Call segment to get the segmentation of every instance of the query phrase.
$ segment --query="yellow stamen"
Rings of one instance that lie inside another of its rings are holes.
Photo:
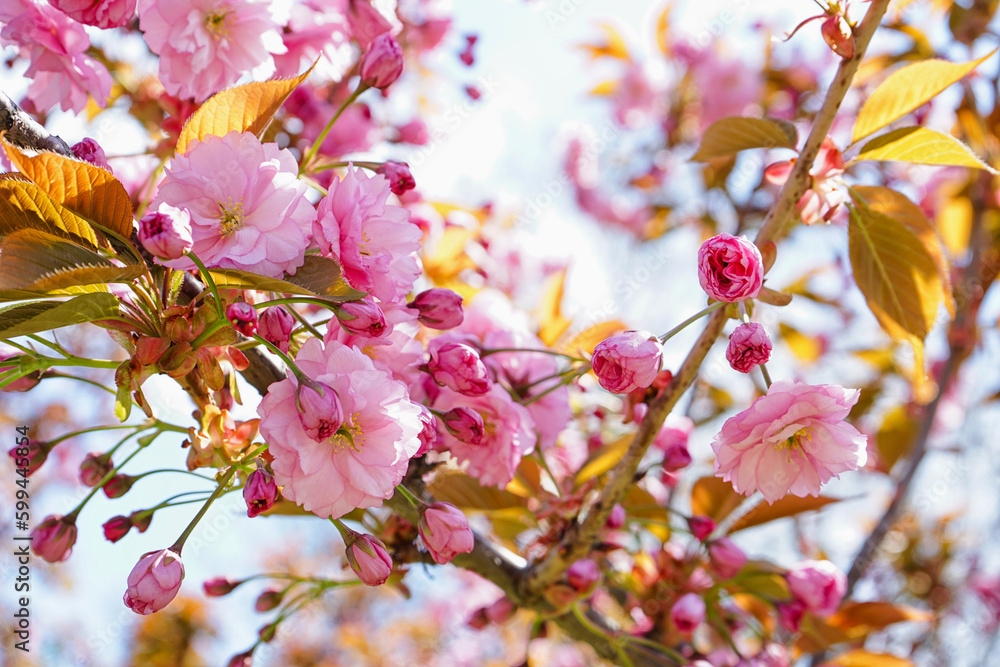
[[[220,221],[222,228],[221,233],[223,237],[227,237],[240,229],[244,223],[244,218],[243,205],[242,201],[234,204],[230,198],[228,206],[221,202],[217,202],[220,210]]]
[[[225,21],[226,17],[234,12],[230,6],[226,4],[206,14],[204,20],[204,24],[207,31],[217,40],[228,37],[228,27]]]

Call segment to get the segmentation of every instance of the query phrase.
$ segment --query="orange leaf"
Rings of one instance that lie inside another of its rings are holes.
[[[570,326],[571,322],[561,314],[561,304],[563,299],[565,283],[568,269],[563,268],[549,277],[537,310],[539,325],[538,337],[547,345],[551,346]]]
[[[914,663],[909,660],[891,654],[873,653],[859,649],[840,654],[824,664],[824,667],[831,667],[835,665],[839,667],[914,667]]]
[[[734,490],[731,484],[713,476],[707,476],[696,481],[692,487],[691,498],[692,513],[696,515],[705,515],[718,522],[730,514],[745,498]]]
[[[874,631],[881,630],[889,625],[906,621],[925,622],[933,619],[933,614],[907,606],[898,606],[885,602],[847,602],[836,613],[827,620],[830,625],[845,631],[852,637],[862,636]]]
[[[564,351],[571,354],[582,354],[591,356],[596,345],[609,337],[627,330],[629,326],[615,319],[594,324],[575,336],[568,342],[559,347]]]
[[[802,513],[819,510],[827,505],[838,502],[843,499],[822,496],[801,498],[794,496],[786,496],[772,504],[760,503],[746,514],[735,522],[729,532],[734,532]]]

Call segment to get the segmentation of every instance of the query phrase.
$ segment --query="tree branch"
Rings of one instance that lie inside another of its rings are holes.
[[[4,131],[4,138],[10,143],[20,148],[50,151],[69,157],[75,157],[67,143],[59,137],[51,134],[25,112],[8,96],[0,91],[0,131]]]

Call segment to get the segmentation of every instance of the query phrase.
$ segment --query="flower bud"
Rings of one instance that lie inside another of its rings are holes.
[[[138,239],[150,254],[162,260],[175,260],[185,255],[193,246],[190,212],[186,209],[179,209],[161,202],[156,212],[147,213],[139,222]]]
[[[714,520],[707,516],[701,515],[696,515],[687,519],[688,526],[693,536],[698,540],[704,542],[716,528],[716,524]]]
[[[709,558],[714,568],[722,579],[729,579],[736,575],[748,561],[744,552],[729,538],[724,537],[709,544]]]
[[[12,447],[8,452],[16,467],[28,469],[26,475],[29,477],[40,469],[54,445],[48,442],[31,440],[25,445]]]
[[[660,370],[662,347],[658,340],[648,332],[638,331],[628,331],[604,340],[595,347],[591,362],[593,370],[603,388],[613,393],[625,394],[640,388],[646,388],[650,386]]]
[[[370,337],[380,337],[387,333],[387,323],[382,309],[371,299],[367,298],[360,301],[347,302],[341,305],[336,311],[337,317],[344,329],[354,335]]]
[[[474,545],[474,536],[469,526],[467,518],[462,511],[453,505],[442,502],[435,502],[422,511],[418,525],[418,530],[424,545],[436,563],[441,564],[449,562],[459,553],[470,553]]]
[[[398,196],[406,192],[415,188],[416,184],[409,167],[407,163],[392,161],[388,161],[376,169],[376,173],[385,176],[389,183],[391,191]]]
[[[145,510],[143,511],[133,511],[128,517],[132,525],[140,533],[144,533],[150,525],[153,517],[154,511]]]
[[[104,493],[109,499],[113,499],[121,497],[130,490],[132,486],[138,478],[133,476],[122,474],[116,474],[103,485],[102,489]]]
[[[74,156],[81,160],[110,171],[112,170],[107,161],[104,151],[97,141],[91,138],[86,138],[71,147]]]
[[[397,41],[389,33],[383,33],[373,39],[366,52],[362,55],[359,65],[361,81],[363,85],[384,90],[398,79],[403,69],[403,51]]]
[[[270,589],[262,592],[257,598],[255,602],[255,611],[263,613],[273,609],[280,605],[282,599],[287,589]]]
[[[113,470],[114,466],[111,459],[110,453],[98,454],[92,453],[88,453],[81,464],[79,478],[84,485],[92,488],[96,486]]]
[[[224,577],[217,577],[203,582],[203,589],[206,596],[211,597],[220,597],[228,594],[244,582],[243,580],[234,581]]]
[[[451,290],[442,288],[433,288],[420,293],[407,306],[419,312],[418,320],[425,326],[440,330],[450,329],[458,326],[464,321],[463,302],[462,296]]]
[[[566,570],[566,577],[569,584],[577,591],[581,593],[589,592],[601,580],[601,573],[597,563],[593,560],[588,558],[576,561]]]
[[[127,516],[118,515],[105,522],[102,526],[105,539],[113,543],[117,542],[121,539],[129,532],[132,527],[132,522]]]
[[[468,396],[480,396],[489,392],[492,385],[487,369],[476,351],[468,345],[435,339],[430,342],[428,348],[430,359],[426,368],[436,383]]]
[[[256,516],[274,506],[277,498],[278,489],[272,473],[259,467],[251,472],[243,489],[243,494],[247,507],[247,515],[251,518]]]
[[[800,628],[803,617],[806,610],[806,605],[800,600],[794,599],[789,602],[780,602],[776,604],[779,621],[783,627],[787,628],[790,632],[798,632]]]
[[[763,280],[763,260],[759,249],[744,236],[737,237],[723,233],[705,241],[700,248],[698,254],[698,267],[699,281],[702,288],[712,299],[724,302],[734,302],[756,297],[762,288]]]
[[[367,49],[375,37],[390,31],[392,27],[386,18],[376,9],[372,5],[371,0],[349,0],[346,4],[346,17],[350,33],[362,49]]]
[[[612,509],[604,526],[609,529],[616,530],[625,524],[626,516],[626,512],[624,508],[621,504],[616,504]]]
[[[839,607],[846,590],[846,576],[830,561],[807,560],[797,564],[789,570],[786,576],[790,591],[795,598],[803,602],[809,611],[819,616],[828,616],[834,613]]]
[[[295,324],[295,318],[282,306],[273,306],[267,308],[260,314],[257,331],[260,336],[283,352],[288,354],[291,335]]]
[[[459,406],[444,414],[441,419],[449,433],[465,444],[480,445],[485,434],[485,423],[480,413],[475,410],[461,406]]]
[[[351,567],[365,584],[371,586],[379,586],[386,582],[392,570],[392,560],[382,542],[368,535],[357,535],[347,547],[346,556]]]
[[[135,565],[127,579],[128,587],[123,599],[126,606],[136,613],[142,615],[147,615],[165,608],[177,594],[184,576],[184,568],[179,554],[168,549],[145,553]]]
[[[75,517],[64,517],[60,515],[50,515],[34,528],[31,534],[32,538],[31,544],[33,552],[48,562],[53,563],[64,561],[70,556],[77,537],[77,528],[75,524]]]
[[[228,320],[237,331],[245,336],[252,337],[257,328],[258,322],[258,318],[255,307],[245,302],[240,301],[230,304],[227,308],[225,313]]]
[[[698,595],[693,593],[687,593],[679,598],[674,604],[670,612],[670,620],[678,631],[686,635],[691,633],[696,627],[702,623],[705,617],[706,607],[704,600]]]
[[[772,350],[772,343],[764,327],[757,323],[741,323],[730,336],[726,353],[726,357],[733,369],[743,373],[749,373],[755,367],[768,361]]]
[[[427,407],[422,404],[417,404],[421,411],[419,417],[422,426],[422,430],[418,435],[421,445],[414,457],[424,454],[432,449],[438,439],[437,428],[437,419],[430,411]]]
[[[835,14],[827,17],[821,25],[821,33],[823,38],[834,53],[844,59],[851,59],[855,53],[855,41],[853,32],[845,17],[839,14]]]
[[[426,125],[422,120],[416,119],[396,128],[399,134],[398,141],[415,145],[426,145],[430,140],[430,136]]]
[[[688,466],[693,461],[686,445],[678,443],[671,446],[665,451],[662,466],[667,472],[674,472],[682,469]]]
[[[25,392],[35,387],[39,382],[41,378],[41,371],[35,371],[16,380],[4,386],[1,391],[10,392]],[[18,368],[20,364],[20,353],[11,351],[0,351],[0,362],[16,358],[17,362],[6,364],[0,364],[0,372]]]
[[[297,392],[297,408],[299,420],[307,435],[317,442],[325,442],[335,434],[343,424],[344,418],[342,406],[335,390],[328,385],[318,382],[300,385]]]
[[[226,666],[227,667],[252,667],[253,663],[253,651],[252,649],[243,653],[235,655],[230,659]]]

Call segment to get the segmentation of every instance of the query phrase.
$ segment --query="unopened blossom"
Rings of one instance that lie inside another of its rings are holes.
[[[30,390],[38,384],[41,378],[41,373],[36,371],[20,377],[14,381],[3,386],[2,391],[7,392],[25,392]],[[0,373],[16,369],[20,367],[21,351],[11,348],[9,349],[0,349]],[[2,363],[12,359],[15,361],[7,363]]]
[[[130,490],[132,486],[139,478],[134,476],[118,473],[110,478],[102,487],[105,496],[111,499],[119,498],[124,495]]]
[[[808,225],[830,221],[840,206],[846,201],[848,196],[841,177],[844,172],[845,163],[842,154],[831,139],[827,137],[823,142],[810,171],[810,186],[797,203],[797,209],[804,223]],[[783,185],[788,179],[796,160],[792,159],[769,165],[764,171],[765,180],[776,185]]]
[[[409,167],[407,163],[391,161],[387,161],[376,169],[376,173],[381,174],[388,180],[392,193],[398,196],[406,192],[415,188],[416,184]]]
[[[252,518],[273,507],[277,499],[278,489],[272,474],[263,468],[257,468],[249,474],[243,490],[243,496],[247,506],[247,516]]]
[[[289,352],[290,338],[295,326],[295,319],[283,305],[267,307],[261,312],[258,322],[257,334],[286,354]]]
[[[312,381],[324,384],[335,392],[342,408],[343,422],[337,430],[319,424],[314,437],[304,428],[295,399],[299,384],[294,377],[272,384],[258,407],[261,433],[270,446],[271,466],[283,496],[321,517],[339,517],[356,508],[381,506],[383,500],[391,497],[406,471],[408,462],[420,447],[419,433],[424,429],[419,417],[421,411],[409,398],[406,386],[358,350],[330,339],[325,346],[313,337],[303,345],[296,358],[296,364]]]
[[[699,282],[703,290],[713,299],[724,302],[734,302],[756,297],[762,288],[764,271],[762,257],[758,248],[744,236],[737,237],[724,233],[708,239],[702,244],[698,253],[698,270]]]
[[[712,533],[716,529],[716,524],[714,520],[707,516],[701,515],[696,515],[687,519],[688,526],[693,536],[700,541],[705,541]]]
[[[193,248],[193,243],[190,212],[185,208],[178,208],[161,202],[156,209],[142,217],[139,222],[138,239],[149,253],[160,260],[178,260]]]
[[[75,516],[65,517],[61,515],[52,515],[47,517],[32,530],[31,548],[34,553],[48,562],[53,563],[64,561],[70,556],[77,537],[77,528],[75,522]]]
[[[726,358],[733,369],[743,373],[748,373],[754,368],[768,361],[772,350],[772,343],[764,327],[757,323],[749,322],[738,325],[729,338],[729,344],[726,351]]]
[[[621,504],[615,504],[611,511],[605,524],[605,527],[614,530],[620,528],[625,524],[626,518],[626,512],[624,508]]]
[[[436,502],[423,509],[421,513],[418,528],[421,540],[435,562],[441,564],[449,562],[458,554],[471,552],[474,545],[474,536],[469,526],[468,519],[460,509],[448,503]]]
[[[855,52],[855,40],[852,29],[844,16],[838,13],[830,15],[824,19],[821,25],[821,33],[823,38],[834,53],[844,59],[849,59],[853,57]]]
[[[664,452],[662,467],[669,472],[674,472],[687,467],[693,461],[686,444],[676,443],[667,448]]]
[[[151,206],[155,211],[161,203],[187,208],[190,214],[193,251],[206,266],[244,270],[270,277],[282,277],[285,272],[293,273],[303,264],[308,235],[316,213],[305,195],[308,186],[298,178],[298,166],[291,152],[272,143],[262,144],[253,133],[232,131],[222,137],[208,136],[193,145],[182,155],[174,156]],[[191,269],[196,267],[190,258],[185,257],[163,264],[178,269]]]
[[[420,293],[407,305],[420,313],[418,318],[421,324],[430,328],[441,330],[450,329],[461,325],[464,319],[463,305],[463,297],[452,290],[443,288],[433,288]]]
[[[420,456],[426,453],[432,449],[437,440],[437,417],[430,412],[429,408],[422,404],[417,404],[421,411],[419,417],[421,423],[423,427],[418,436],[421,444],[415,456]]]
[[[217,577],[203,582],[203,589],[206,596],[211,597],[220,597],[228,594],[245,581],[240,580],[234,581],[224,577]]]
[[[71,146],[71,150],[75,157],[94,165],[112,172],[112,170],[107,161],[105,153],[103,149],[97,141],[88,137]]]
[[[8,453],[16,468],[27,469],[26,476],[29,477],[39,470],[46,460],[49,453],[55,445],[49,442],[38,440],[30,440],[27,444],[16,446],[10,449]]]
[[[724,537],[709,543],[708,548],[710,561],[713,567],[722,579],[729,579],[736,575],[747,562],[747,556],[730,538]]]
[[[249,337],[253,336],[257,328],[258,320],[256,309],[248,303],[240,301],[230,304],[226,309],[225,314],[230,323],[239,333]]]
[[[347,547],[346,556],[351,567],[365,584],[371,586],[380,586],[386,582],[392,570],[392,560],[387,551],[384,544],[379,540],[368,535],[356,535]]]
[[[485,426],[482,416],[474,410],[463,406],[458,406],[443,414],[441,420],[448,432],[462,442],[471,445],[481,444],[485,431]]]
[[[591,363],[594,371],[602,387],[611,392],[625,394],[637,389],[649,387],[659,371],[662,357],[662,346],[655,336],[646,331],[627,331],[602,341],[595,348]]]
[[[103,532],[105,539],[113,543],[117,542],[125,536],[132,528],[132,523],[130,519],[122,515],[118,515],[106,521],[102,526]]]
[[[342,405],[336,391],[332,387],[320,382],[316,382],[309,384],[300,384],[296,394],[296,405],[299,421],[306,435],[315,441],[321,443],[329,441],[340,429],[344,422],[344,414]]]
[[[749,408],[727,420],[713,442],[716,475],[732,483],[737,492],[747,495],[759,490],[767,501],[772,503],[790,493],[799,497],[818,496],[822,485],[842,472],[856,470],[867,461],[866,436],[844,421],[860,395],[860,390],[828,385],[812,385],[795,381],[778,381],[769,386],[767,394],[756,399]]]
[[[789,570],[786,577],[790,591],[795,598],[803,603],[810,612],[819,616],[828,616],[837,611],[846,591],[847,581],[843,572],[835,565],[829,561],[806,560],[798,563]]]
[[[593,559],[585,558],[574,562],[567,568],[566,575],[567,581],[572,588],[581,593],[589,591],[600,581],[601,577],[600,569],[597,563]]]
[[[343,303],[336,311],[337,318],[346,331],[352,334],[366,337],[377,338],[389,332],[385,315],[381,307],[369,298],[363,300]]]
[[[776,604],[776,609],[778,613],[778,618],[781,625],[792,632],[798,632],[807,607],[800,599],[793,599],[788,602],[780,602]]]
[[[272,14],[270,2],[255,0],[139,0],[140,28],[150,49],[159,56],[159,78],[168,93],[183,98],[192,97],[199,102],[234,84],[246,73],[259,67],[273,65],[272,53],[284,53],[285,49]]]
[[[287,589],[269,589],[262,592],[256,599],[254,607],[255,611],[261,613],[269,611],[277,607],[280,603]]]
[[[383,33],[374,38],[359,61],[359,72],[362,85],[382,89],[387,88],[398,79],[403,69],[403,54],[402,49],[394,37],[388,33]]]
[[[683,634],[689,634],[703,622],[706,614],[706,606],[702,597],[694,593],[686,593],[679,598],[671,608],[670,619],[676,629]]]
[[[476,350],[467,345],[436,337],[428,346],[429,360],[427,364],[427,370],[437,384],[469,396],[480,396],[488,392],[493,385],[486,367]]]
[[[122,26],[128,23],[135,15],[136,7],[136,0],[48,0],[49,4],[63,12],[78,22],[104,29],[108,29]]]
[[[124,596],[124,604],[133,611],[141,615],[147,615],[163,609],[173,600],[180,588],[184,575],[184,567],[179,554],[169,549],[145,553],[134,567],[127,579],[128,588]]]
[[[389,22],[372,4],[372,0],[347,0],[345,13],[351,35],[358,43],[362,49],[367,50],[374,39],[380,35],[392,31],[392,26]]]

